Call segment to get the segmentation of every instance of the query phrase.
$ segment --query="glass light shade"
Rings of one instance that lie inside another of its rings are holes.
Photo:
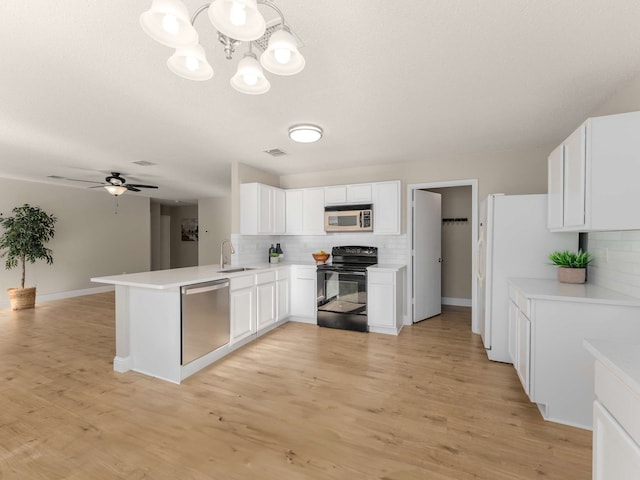
[[[125,186],[113,185],[105,185],[104,187],[111,195],[118,196],[122,194],[128,190]]]
[[[264,18],[258,10],[256,0],[214,0],[211,4],[208,10],[209,17],[211,22],[218,31],[231,38],[242,41],[250,41],[258,39],[264,35],[266,28],[266,23]]]
[[[140,23],[144,32],[152,38],[162,44],[173,48],[177,48],[191,46],[198,44],[198,34],[190,21],[188,11],[185,5],[179,0],[153,0],[151,8],[140,16]]]
[[[262,68],[254,53],[247,53],[239,62],[236,74],[231,78],[230,83],[233,88],[242,93],[251,94],[259,94],[266,93],[270,88],[270,84],[268,80],[264,75]]]
[[[300,143],[312,143],[318,141],[323,135],[323,130],[319,127],[315,125],[303,124],[292,126],[289,130],[289,137],[293,140]]]
[[[263,67],[269,72],[280,75],[291,75],[299,73],[305,67],[305,61],[303,56],[299,53],[295,39],[292,34],[283,29],[275,32],[271,35],[267,49],[261,54],[260,61]]]
[[[214,71],[207,61],[204,49],[200,44],[195,46],[176,49],[175,53],[168,59],[167,64],[168,68],[174,73],[179,76],[191,80],[200,81],[204,81],[212,78]]]

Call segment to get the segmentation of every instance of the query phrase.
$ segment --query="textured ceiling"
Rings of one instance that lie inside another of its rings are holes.
[[[246,47],[242,45],[231,62],[225,59],[206,14],[199,16],[195,24],[216,75],[209,82],[193,82],[174,76],[165,65],[172,51],[148,38],[139,27],[139,16],[152,1],[110,0],[3,0],[0,4],[0,176],[69,185],[86,188],[84,184],[47,179],[48,174],[100,182],[108,171],[121,171],[131,181],[158,184],[160,190],[140,193],[167,200],[188,200],[220,195],[229,190],[231,161],[240,161],[277,174],[393,162],[430,160],[444,154],[453,155],[551,145],[558,142],[619,87],[640,71],[640,3],[636,0],[421,0],[335,0],[313,1],[275,0],[302,43],[307,65],[302,73],[287,78],[268,74],[272,91],[259,97],[240,94],[227,83]],[[288,126],[307,121],[323,126],[325,138],[313,145],[296,145],[287,138]],[[262,151],[279,147],[289,155],[273,158]],[[190,13],[203,2],[186,0]],[[131,163],[143,160],[157,165],[144,167]],[[268,19],[275,15],[267,7],[260,7]]]

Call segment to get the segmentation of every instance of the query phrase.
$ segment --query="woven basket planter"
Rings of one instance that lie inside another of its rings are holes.
[[[33,308],[35,307],[36,291],[36,287],[28,287],[24,288],[11,288],[7,289],[11,307],[12,310],[20,310]]]
[[[586,279],[586,268],[574,268],[558,267],[557,273],[558,281],[564,283],[577,284],[581,284],[585,283]]]

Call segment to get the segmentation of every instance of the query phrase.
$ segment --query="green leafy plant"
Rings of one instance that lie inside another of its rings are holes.
[[[593,259],[592,255],[588,252],[583,252],[580,249],[577,253],[566,250],[564,251],[554,251],[549,255],[549,259],[557,266],[568,268],[585,268]]]
[[[23,206],[13,208],[11,217],[0,218],[0,224],[5,230],[0,237],[0,257],[6,257],[5,268],[10,269],[15,268],[20,263],[22,269],[21,288],[24,288],[25,280],[25,262],[33,263],[37,260],[44,260],[49,264],[53,263],[52,250],[44,245],[54,237],[55,230],[54,225],[57,220],[55,216],[48,214],[38,207],[33,207],[25,203]]]

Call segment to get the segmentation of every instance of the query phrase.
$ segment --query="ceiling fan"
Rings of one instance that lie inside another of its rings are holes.
[[[107,176],[105,179],[106,184],[88,188],[95,188],[104,187],[111,195],[118,196],[122,194],[126,191],[140,192],[142,188],[147,188],[156,189],[159,187],[154,185],[134,184],[126,183],[126,179],[121,176],[119,172],[111,172],[111,175]]]
[[[127,191],[140,192],[142,188],[158,189],[158,186],[150,185],[126,183],[126,179],[118,172],[111,172],[111,174],[105,178],[105,183],[93,181],[76,179],[57,176],[50,176],[50,178],[54,178],[87,183],[95,183],[99,185],[88,187],[89,188],[105,188],[111,195],[118,196]]]

